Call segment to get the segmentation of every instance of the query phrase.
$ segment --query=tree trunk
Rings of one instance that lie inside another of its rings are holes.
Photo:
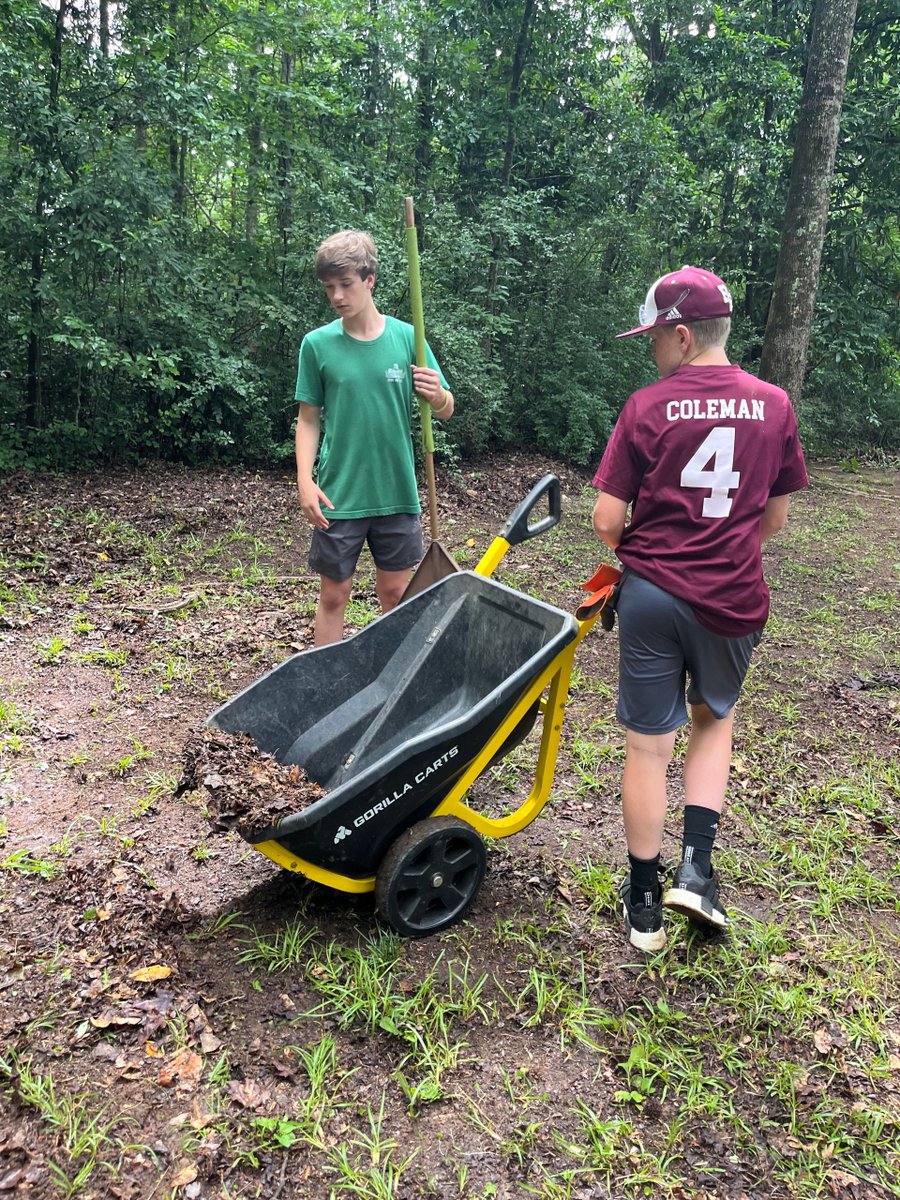
[[[99,9],[99,33],[101,54],[104,59],[108,59],[110,50],[110,39],[109,0],[100,0]]]
[[[366,7],[370,24],[366,41],[367,58],[365,111],[366,115],[366,127],[363,132],[363,142],[372,149],[375,145],[373,124],[377,118],[381,85],[381,56],[380,37],[378,28],[379,18],[379,0],[368,0]]]
[[[813,17],[806,76],[794,139],[794,155],[776,273],[760,365],[760,377],[786,389],[795,405],[799,404],[805,372],[811,326],[819,280],[850,49],[858,0],[818,0]]]
[[[507,133],[501,180],[501,187],[504,192],[508,189],[511,179],[516,137],[516,120],[521,90],[521,84],[530,41],[531,27],[536,0],[525,0],[524,8],[515,51],[508,100]]]
[[[138,157],[142,157],[147,150],[148,127],[146,118],[147,98],[146,77],[142,70],[135,73],[132,101],[134,133],[134,147]],[[121,39],[124,45],[129,47],[147,33],[148,26],[147,16],[139,4],[130,3],[120,8],[120,21]],[[160,12],[158,19],[163,18]]]
[[[761,282],[761,274],[766,268],[764,255],[770,254],[769,244],[761,237],[755,235],[752,239],[749,270],[746,283],[743,310],[745,316],[755,327],[762,324],[769,299],[767,282]],[[756,181],[750,198],[749,213],[742,218],[749,221],[749,228],[758,229],[762,219],[763,196],[769,191],[770,183],[768,172],[764,171]],[[768,147],[772,140],[772,127],[775,109],[774,95],[767,89],[763,102],[761,138],[764,147]],[[773,34],[777,32],[780,0],[771,0],[770,24]],[[723,234],[725,217],[733,211],[730,194],[723,202]],[[762,346],[756,343],[751,350],[749,357],[751,361],[760,359]],[[773,47],[768,52],[770,56],[777,54],[779,50]],[[732,176],[730,181],[733,186],[734,180]]]
[[[536,0],[525,0],[523,11],[515,48],[507,105],[507,129],[501,178],[501,194],[507,194],[511,182],[516,140],[516,123],[521,91],[521,84],[530,43],[531,29]],[[490,315],[494,312],[499,269],[499,260],[504,241],[501,234],[492,233],[492,249],[485,308]],[[490,359],[492,352],[492,334],[489,328],[483,340],[485,359]]]
[[[626,17],[626,23],[638,47],[644,54],[650,66],[650,75],[643,99],[646,107],[653,112],[662,113],[671,99],[672,93],[672,83],[664,77],[663,71],[666,63],[667,53],[667,42],[662,23],[657,20],[648,22],[646,28],[640,26],[636,17]]]
[[[180,142],[174,127],[169,131],[168,144],[169,170],[171,179],[173,210],[177,213],[181,213],[183,206],[183,193],[180,180],[179,152]],[[179,19],[179,7],[178,0],[169,0],[168,9],[168,17],[171,33],[171,46],[167,58],[167,65],[171,78],[178,69],[177,54]]]
[[[292,173],[293,167],[293,137],[292,106],[288,97],[293,82],[294,70],[294,56],[286,50],[282,50],[280,79],[282,90],[280,104],[282,110],[280,134],[280,144],[277,157],[278,167],[278,185],[279,193],[277,213],[278,228],[282,252],[282,287],[286,277],[289,232],[293,221]]]
[[[424,30],[421,35],[419,47],[419,67],[416,92],[417,132],[415,151],[414,194],[419,199],[427,189],[433,157],[432,141],[434,132],[434,107],[435,27],[426,17]]]
[[[43,320],[42,300],[40,290],[43,274],[43,251],[41,247],[32,254],[30,283],[31,289],[31,326],[28,339],[26,372],[27,388],[27,424],[35,428],[41,428],[43,424],[42,365],[42,341],[41,328]],[[43,217],[42,181],[39,185],[39,195],[35,207],[35,214],[39,222]]]
[[[258,106],[254,103],[253,113],[248,131],[248,143],[247,196],[245,214],[245,236],[248,242],[255,241],[258,227],[259,207],[259,187],[262,151],[262,133],[261,122]],[[248,90],[251,96],[255,95],[258,70],[255,66],[250,71],[251,78]]]
[[[254,242],[258,233],[260,188],[262,173],[262,107],[259,94],[259,61],[263,52],[261,35],[255,40],[253,65],[249,68],[246,99],[249,109],[247,176],[247,196],[245,214],[245,236],[248,242]],[[266,0],[258,0],[257,13],[262,17],[266,11]]]
[[[31,319],[27,350],[26,380],[27,420],[32,427],[41,428],[44,422],[44,411],[42,385],[43,319],[42,287],[45,243],[44,225],[50,185],[50,157],[54,151],[48,146],[44,151],[46,157],[41,167],[34,207],[35,223],[35,244],[31,256],[30,279],[30,305]],[[68,8],[68,0],[59,0],[50,62],[49,97],[49,109],[54,115],[58,109],[64,31]]]

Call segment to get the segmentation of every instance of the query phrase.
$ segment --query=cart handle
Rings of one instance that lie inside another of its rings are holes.
[[[514,546],[548,531],[560,523],[562,510],[560,482],[554,474],[547,474],[532,490],[511,515],[504,526],[499,532],[498,536],[504,538],[510,546]],[[546,494],[548,498],[549,513],[532,525],[529,520],[531,513]]]

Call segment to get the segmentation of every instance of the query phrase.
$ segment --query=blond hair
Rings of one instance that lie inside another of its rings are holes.
[[[356,230],[345,230],[334,234],[321,243],[316,252],[315,267],[317,277],[321,280],[341,275],[358,273],[361,279],[365,279],[374,274],[377,268],[377,251],[371,236]]]
[[[699,350],[715,347],[725,348],[731,329],[731,318],[726,316],[684,323],[691,329],[695,347]]]

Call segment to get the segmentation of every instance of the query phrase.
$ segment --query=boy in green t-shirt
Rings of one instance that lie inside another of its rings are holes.
[[[309,568],[320,576],[320,592],[316,611],[315,646],[340,641],[352,579],[363,544],[368,541],[376,567],[376,591],[383,613],[397,605],[408,583],[410,571],[423,557],[423,545],[411,430],[413,390],[432,406],[433,416],[446,421],[454,412],[454,399],[429,347],[427,368],[414,367],[415,346],[412,326],[378,312],[373,297],[378,254],[371,237],[351,229],[328,237],[316,251],[316,272],[339,319],[308,333],[301,344],[296,392],[299,410],[296,434],[297,475],[301,509],[313,528]],[[312,478],[324,415],[324,430],[316,479]]]

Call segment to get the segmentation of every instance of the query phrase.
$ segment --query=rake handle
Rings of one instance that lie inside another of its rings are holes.
[[[427,367],[427,357],[418,245],[413,198],[405,197],[405,208],[406,242],[409,278],[410,302],[414,333],[416,366]],[[432,541],[437,541],[439,536],[436,488],[433,457],[434,453],[434,442],[431,405],[425,399],[419,398],[429,509],[430,532]]]

